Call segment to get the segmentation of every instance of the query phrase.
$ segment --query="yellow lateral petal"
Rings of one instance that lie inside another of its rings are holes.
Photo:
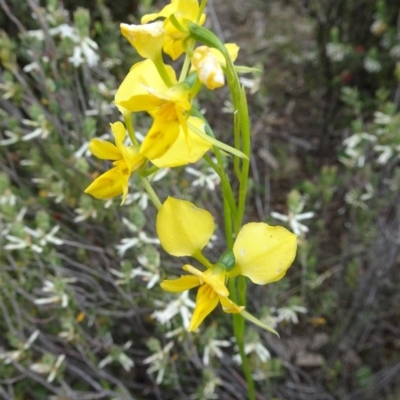
[[[234,244],[233,249],[236,261],[236,267],[226,275],[232,277],[240,274],[249,277],[255,284],[265,284],[279,280],[283,277],[295,258],[297,246],[296,235],[290,232],[283,227],[279,226],[272,227],[265,223],[250,223],[243,226]]]
[[[118,160],[122,158],[122,155],[118,148],[112,143],[108,141],[104,141],[99,139],[92,139],[89,144],[89,149],[91,153],[95,156],[100,159],[107,160]]]
[[[219,296],[219,299],[223,308],[223,311],[226,313],[239,313],[243,311],[245,307],[243,306],[239,306],[232,301],[228,298],[223,296]]]
[[[123,176],[119,167],[114,167],[97,178],[86,188],[84,192],[91,195],[96,198],[101,199],[108,199],[122,194],[125,182]]]
[[[196,305],[188,330],[192,331],[196,330],[207,316],[215,309],[219,302],[219,299],[217,295],[209,285],[205,284],[199,288],[196,299]]]
[[[160,209],[157,216],[156,223],[157,234],[165,251],[174,256],[189,256],[194,254],[201,250],[209,241],[214,231],[214,222],[210,213],[205,210],[198,208],[191,202],[168,197]]]
[[[196,117],[188,117],[188,123],[190,123],[188,132],[189,140],[191,143],[191,148],[190,150],[181,125],[178,137],[172,146],[162,157],[150,160],[159,168],[166,167],[175,167],[197,162],[207,151],[211,148],[212,144],[200,137],[190,129],[190,125],[194,126],[198,129],[204,131],[204,121]]]
[[[229,292],[225,284],[225,273],[216,271],[216,270],[211,268],[205,271],[204,273],[190,265],[183,265],[183,269],[189,272],[194,275],[198,276],[202,282],[206,283],[213,288],[213,289],[217,294],[225,297],[229,296]]]
[[[180,292],[185,291],[191,289],[200,285],[200,281],[198,277],[190,275],[186,275],[188,276],[181,276],[180,278],[172,280],[166,280],[162,281],[160,285],[163,290],[170,292]]]

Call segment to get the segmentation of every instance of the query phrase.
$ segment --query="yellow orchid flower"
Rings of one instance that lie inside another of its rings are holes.
[[[164,290],[175,292],[183,291],[200,286],[196,302],[196,306],[190,328],[195,330],[220,301],[225,312],[234,313],[243,312],[244,308],[233,303],[229,298],[229,293],[225,285],[226,278],[241,275],[249,277],[254,283],[263,284],[273,282],[282,278],[293,261],[296,253],[296,236],[282,227],[272,227],[264,223],[250,223],[243,226],[233,246],[233,251],[235,258],[235,265],[231,270],[227,270],[219,263],[213,265],[202,255],[202,250],[209,241],[214,231],[214,222],[210,213],[205,210],[198,208],[191,202],[168,197],[158,212],[156,223],[157,232],[161,245],[167,253],[177,257],[192,256],[208,267],[204,273],[189,265],[185,265],[183,269],[193,274],[183,276],[174,280],[165,280],[160,284]]]
[[[205,46],[200,46],[195,49],[191,60],[193,68],[198,74],[199,79],[208,89],[213,90],[224,85],[225,81],[223,69],[226,65],[226,60],[219,50]],[[233,62],[237,57],[239,48],[235,43],[230,43],[225,45]]]
[[[172,292],[181,292],[199,286],[196,299],[196,305],[188,330],[193,331],[197,329],[203,321],[216,307],[220,302],[225,313],[239,313],[244,310],[244,306],[238,306],[228,298],[229,292],[225,285],[226,277],[224,271],[220,271],[216,268],[207,269],[204,273],[190,265],[186,265],[182,268],[194,275],[186,275],[174,280],[165,280],[160,284],[164,290]]]
[[[123,144],[126,135],[125,126],[120,122],[118,122],[110,125],[115,139],[115,145],[108,141],[103,141],[99,139],[92,139],[89,145],[89,150],[98,158],[108,160],[112,160],[114,167],[97,178],[86,188],[85,192],[99,199],[108,199],[123,194],[122,204],[125,202],[128,191],[128,184],[130,176],[147,160],[140,152],[140,146],[126,146]],[[210,148],[211,144],[189,129],[188,134],[193,145],[191,148],[188,147],[182,127],[180,127],[179,136],[170,149],[161,157],[149,160],[155,165],[160,168],[175,167],[197,162]],[[199,130],[204,131],[204,121],[195,117],[189,117],[188,122]]]
[[[149,159],[154,159],[162,157],[172,146],[179,136],[181,127],[182,127],[190,148],[191,146],[188,130],[187,119],[186,115],[191,108],[190,93],[190,89],[186,83],[178,83],[176,77],[174,70],[169,66],[165,66],[166,72],[174,86],[168,87],[161,78],[154,63],[150,60],[145,60],[134,65],[120,86],[115,96],[115,103],[123,112],[127,110],[131,112],[147,111],[154,119],[153,125],[146,136],[140,151],[143,156]]]
[[[184,51],[182,43],[185,38],[188,34],[188,32],[183,32],[180,30],[171,22],[170,18],[173,14],[176,19],[183,29],[185,29],[185,20],[193,22],[196,22],[199,12],[199,4],[197,0],[172,0],[170,4],[166,6],[158,13],[148,14],[142,17],[141,22],[142,24],[146,24],[159,18],[164,18],[164,26],[165,36],[163,48],[164,52],[170,56],[175,61]],[[204,24],[206,16],[202,14],[198,22],[199,26]]]
[[[99,139],[92,139],[89,145],[89,150],[98,158],[106,160],[112,160],[114,167],[97,178],[85,189],[85,192],[99,199],[108,199],[123,194],[122,204],[125,202],[128,191],[128,184],[131,174],[135,171],[145,162],[145,158],[139,153],[139,148],[135,146],[127,146],[123,144],[126,136],[126,131],[124,126],[120,121],[110,125],[115,141],[115,145],[108,141],[103,141]]]

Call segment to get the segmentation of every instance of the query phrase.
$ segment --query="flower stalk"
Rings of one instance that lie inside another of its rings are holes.
[[[249,400],[255,400],[255,386],[250,365],[245,350],[245,319],[270,332],[277,333],[246,310],[249,279],[253,284],[264,285],[282,279],[296,256],[296,236],[280,226],[271,226],[262,222],[251,222],[243,225],[247,199],[251,149],[250,119],[245,90],[238,79],[238,71],[252,70],[233,65],[239,48],[234,44],[223,44],[215,34],[201,26],[206,18],[204,12],[207,0],[172,1],[158,13],[143,16],[141,25],[120,24],[122,33],[145,60],[134,64],[115,94],[115,104],[122,113],[125,124],[118,122],[111,125],[115,143],[93,139],[89,148],[98,158],[112,161],[113,167],[95,180],[85,191],[100,199],[107,199],[121,195],[123,204],[129,192],[129,180],[134,173],[138,173],[141,184],[157,210],[156,229],[160,244],[166,252],[175,257],[191,257],[201,265],[202,270],[186,263],[182,268],[186,273],[175,279],[165,279],[160,286],[166,291],[175,293],[198,288],[193,315],[186,327],[190,331],[196,331],[217,306],[221,306],[224,312],[233,315],[233,328],[247,383]],[[209,260],[203,253],[203,249],[210,241],[215,228],[214,218],[208,211],[200,208],[188,201],[171,197],[161,202],[148,177],[160,169],[181,167],[203,159],[220,178],[226,248],[217,261]],[[192,103],[202,90],[216,90],[226,82],[229,89],[233,106],[232,137],[228,144],[219,139],[206,119]],[[142,142],[135,134],[132,119],[132,113],[147,113],[154,121]],[[164,64],[162,51],[174,60],[185,54],[185,59],[178,78],[172,66]],[[132,144],[125,144],[126,132]]]

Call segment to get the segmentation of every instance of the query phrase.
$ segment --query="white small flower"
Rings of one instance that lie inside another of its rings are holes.
[[[250,94],[255,94],[260,88],[261,83],[261,79],[259,78],[252,78],[240,77],[239,80],[242,85],[246,88],[250,90]]]
[[[220,182],[220,178],[216,172],[211,168],[206,168],[205,172],[199,171],[191,167],[186,167],[186,172],[187,172],[192,175],[197,177],[197,179],[190,184],[194,187],[198,186],[201,187],[206,187],[211,191],[215,190],[216,184],[217,186]]]
[[[143,360],[143,364],[150,364],[150,367],[145,371],[149,374],[153,374],[151,373],[158,371],[156,379],[156,384],[161,384],[164,376],[166,367],[170,359],[169,352],[173,346],[174,343],[171,341],[162,349]]]
[[[9,138],[0,140],[0,146],[7,146],[15,143],[19,141],[19,136],[13,132],[8,130],[5,130],[3,134]]]
[[[45,280],[41,291],[45,293],[52,294],[52,296],[41,298],[35,299],[34,303],[38,305],[51,304],[56,303],[60,303],[62,308],[68,307],[69,297],[66,291],[69,283],[75,283],[77,279],[73,278],[62,278],[54,277],[53,280]]]
[[[392,122],[393,118],[391,115],[385,114],[379,111],[376,111],[374,114],[374,123],[382,125],[388,125]]]
[[[360,209],[367,210],[368,206],[365,202],[373,197],[374,193],[374,189],[370,183],[369,183],[365,185],[366,192],[362,193],[359,189],[353,189],[346,193],[345,197],[345,201],[353,206],[357,208],[362,208]]]
[[[158,170],[148,178],[153,182],[156,182],[161,180],[170,173],[170,168],[163,168]]]
[[[73,222],[78,223],[86,220],[90,218],[95,219],[97,216],[97,210],[92,206],[90,207],[86,208],[76,208],[74,211],[78,216],[74,218]]]
[[[73,55],[67,59],[74,67],[78,67],[86,62],[88,66],[92,67],[97,65],[99,60],[98,49],[98,44],[88,37],[81,37],[81,36],[76,28],[67,24],[63,24],[49,30],[50,35],[54,36],[59,35],[64,39],[67,38],[71,40],[74,44]]]
[[[128,194],[124,205],[128,205],[133,203],[137,203],[142,210],[143,210],[147,209],[149,201],[149,198],[147,192],[143,191],[136,191],[138,192]]]
[[[10,242],[3,248],[9,250],[16,250],[28,248],[37,253],[41,253],[44,247],[49,243],[56,245],[61,245],[65,242],[61,239],[54,236],[60,228],[57,224],[48,234],[44,232],[38,228],[34,230],[26,226],[23,228],[27,235],[25,238],[21,238],[11,235],[6,235],[6,239]]]
[[[376,35],[379,36],[386,31],[387,27],[386,23],[378,18],[372,24],[370,28],[370,31]]]
[[[208,366],[210,363],[210,358],[215,356],[220,359],[223,357],[223,353],[221,349],[221,347],[227,347],[231,346],[231,342],[224,340],[216,340],[212,339],[208,341],[204,348],[203,359],[204,366]]]
[[[55,378],[58,371],[66,356],[63,354],[59,356],[58,356],[56,361],[54,363],[49,357],[49,361],[47,362],[36,363],[31,365],[30,369],[40,374],[45,374],[50,372],[50,373],[47,379],[47,382],[51,383]]]
[[[46,139],[50,133],[49,126],[47,121],[44,115],[40,116],[38,121],[23,119],[22,122],[23,123],[28,126],[34,127],[35,129],[22,137],[23,142],[24,141],[28,141],[33,139],[39,137],[42,139]]]
[[[248,355],[252,353],[256,354],[262,363],[266,363],[271,357],[270,353],[267,348],[266,348],[258,341],[254,342],[246,343],[245,346],[244,350],[246,355]],[[241,363],[241,358],[240,354],[237,354],[233,356],[234,363],[235,361],[239,366]]]
[[[314,212],[309,212],[297,214],[291,212],[290,211],[288,215],[284,215],[276,212],[271,212],[271,217],[275,218],[284,222],[288,222],[292,230],[296,235],[300,236],[309,231],[309,228],[305,225],[299,222],[300,221],[314,217]]]
[[[134,361],[123,352],[132,346],[132,341],[127,341],[121,348],[116,346],[112,346],[111,350],[109,355],[99,362],[98,367],[101,369],[107,365],[113,362],[119,362],[124,369],[128,372],[131,370],[134,365]]]
[[[336,62],[342,62],[346,54],[346,47],[344,44],[338,43],[328,43],[326,46],[326,54],[331,61]]]
[[[369,57],[366,57],[363,64],[366,71],[370,73],[375,73],[381,71],[382,67],[380,62]]]
[[[9,364],[13,362],[14,361],[19,361],[21,358],[24,352],[30,348],[39,335],[40,331],[39,330],[35,330],[30,336],[26,342],[20,342],[17,350],[7,351],[6,352],[0,351],[0,360],[3,360],[4,364]]]
[[[127,226],[130,231],[136,234],[136,236],[132,238],[125,238],[121,239],[120,244],[116,246],[119,256],[123,257],[126,251],[131,248],[134,247],[145,244],[160,244],[159,240],[156,238],[152,238],[148,237],[146,233],[142,231],[138,231],[138,228],[127,219],[123,217],[122,221],[125,226]]]
[[[363,141],[372,142],[372,143],[377,141],[376,137],[370,134],[363,132],[359,133],[356,133],[347,138],[343,141],[343,143],[348,149],[352,149],[356,147]]]
[[[190,319],[192,314],[190,310],[195,308],[195,304],[189,297],[189,291],[184,291],[178,298],[168,304],[164,310],[155,311],[152,315],[152,317],[162,324],[166,324],[173,318],[180,313],[182,319],[184,328],[187,330],[190,324]]]
[[[295,305],[291,305],[293,306],[282,307],[276,310],[277,316],[276,318],[278,323],[285,321],[286,322],[290,322],[294,324],[296,324],[299,322],[297,314],[302,313],[302,314],[307,313],[307,309],[304,307]],[[272,309],[273,312],[276,309]]]
[[[388,145],[376,145],[375,147],[374,145],[374,150],[381,153],[377,159],[377,163],[383,165],[387,164],[388,161],[393,157],[394,151],[392,147]]]

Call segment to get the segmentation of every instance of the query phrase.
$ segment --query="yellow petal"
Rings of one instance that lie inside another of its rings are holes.
[[[237,58],[240,47],[235,43],[227,43],[223,46],[225,46],[232,61],[235,61]],[[222,53],[218,50],[214,48],[211,48],[211,51],[218,61],[222,67],[226,67],[226,62],[225,58]]]
[[[89,149],[91,153],[100,159],[109,160],[118,160],[122,158],[122,155],[118,148],[115,145],[108,141],[104,141],[99,139],[92,139],[89,144]]]
[[[141,22],[143,24],[161,17],[166,18],[164,22],[164,27],[166,34],[163,51],[167,54],[175,61],[183,52],[184,50],[182,43],[183,39],[187,36],[187,32],[182,32],[175,27],[173,23],[168,18],[173,14],[184,29],[186,19],[192,22],[196,22],[197,15],[199,10],[199,4],[197,0],[172,0],[171,4],[164,7],[159,13],[149,14],[142,17]],[[200,18],[199,25],[204,24],[206,15],[202,14]]]
[[[188,276],[181,276],[180,278],[173,280],[166,280],[162,281],[160,285],[163,290],[170,292],[180,292],[185,291],[191,289],[200,285],[200,281],[198,277],[190,275],[186,275]]]
[[[169,34],[170,35],[166,35],[163,49],[166,54],[170,56],[172,60],[176,60],[184,53],[184,49],[182,43],[183,38],[184,40],[184,35],[181,34],[178,38]]]
[[[143,58],[155,60],[161,52],[164,42],[164,36],[165,34],[162,21],[157,21],[146,25],[120,24],[121,33],[130,43]]]
[[[121,122],[115,122],[117,123],[110,124],[114,137],[116,145],[124,162],[126,167],[128,167],[129,174],[131,174],[139,168],[145,161],[145,157],[141,155],[139,151],[139,147],[133,146],[125,146],[124,142],[126,135],[126,130],[124,124]],[[114,165],[118,165],[115,162]]]
[[[199,288],[196,299],[196,305],[188,330],[192,331],[196,330],[207,316],[215,309],[219,302],[219,298],[212,288],[209,285],[205,284]]]
[[[210,213],[205,210],[198,208],[191,202],[168,197],[159,210],[156,221],[156,228],[161,244],[165,251],[174,256],[191,256],[201,250],[209,242],[214,230],[214,222]]]
[[[149,88],[153,90],[157,93],[162,93],[168,90],[168,88],[160,76],[153,62],[149,59],[135,64],[131,69],[121,84],[116,93],[115,98],[116,105],[132,112],[146,111],[149,112],[156,109],[166,101],[149,92]],[[176,83],[176,76],[172,66],[165,66],[168,74],[172,82]]]
[[[237,305],[228,298],[223,296],[219,296],[219,299],[223,308],[223,311],[226,313],[239,313],[243,311],[245,307],[243,306],[239,306]]]
[[[183,265],[183,269],[200,278],[202,283],[206,283],[213,288],[213,289],[218,295],[227,297],[229,296],[229,292],[225,285],[225,273],[217,271],[213,269],[207,269],[204,273],[190,265]]]
[[[126,180],[121,172],[121,168],[117,167],[114,167],[97,178],[86,188],[84,192],[91,195],[96,198],[101,199],[108,199],[119,195],[123,193],[124,187]]]
[[[240,274],[249,277],[255,284],[265,284],[279,280],[283,277],[295,258],[297,246],[296,239],[296,235],[290,232],[283,227],[278,226],[272,227],[265,223],[250,223],[243,226],[234,244],[233,249],[236,261],[234,269],[227,274],[230,277],[235,276]]]
[[[186,82],[182,82],[171,87],[166,90],[155,88],[154,85],[150,86],[146,86],[147,91],[152,94],[156,97],[164,100],[164,103],[168,103],[166,107],[167,109],[166,111],[162,110],[157,113],[157,115],[163,115],[167,112],[168,113],[173,113],[169,119],[177,119],[176,115],[177,111],[170,108],[177,106],[180,112],[187,111],[191,109],[191,103],[189,99],[190,89]]]
[[[177,2],[176,0],[172,0],[170,4],[166,5],[159,13],[145,14],[141,19],[141,24],[145,24],[158,18],[162,17],[167,18],[177,10]]]
[[[159,13],[147,14],[142,17],[141,22],[143,24],[147,23],[161,17],[168,18],[174,13],[177,19],[184,18],[191,20],[193,22],[195,21],[199,8],[198,0],[172,0],[170,4],[166,5]],[[204,13],[201,19],[205,18]]]
[[[147,134],[144,140],[140,149],[140,154],[150,160],[162,157],[173,145],[178,138],[180,129],[180,125],[178,121],[166,122],[159,119],[155,119],[153,124],[151,128]]]
[[[191,144],[190,149],[181,125],[180,128],[178,137],[172,146],[162,157],[150,160],[159,168],[166,167],[175,167],[197,162],[207,151],[211,148],[212,144],[200,137],[190,129],[190,125],[194,126],[198,129],[204,132],[204,122],[202,119],[194,117],[189,117],[187,122],[189,127],[188,131],[189,141]]]
[[[125,139],[126,135],[126,131],[125,127],[122,122],[118,121],[118,122],[110,124],[111,129],[113,134],[116,145],[119,149],[121,147]]]

